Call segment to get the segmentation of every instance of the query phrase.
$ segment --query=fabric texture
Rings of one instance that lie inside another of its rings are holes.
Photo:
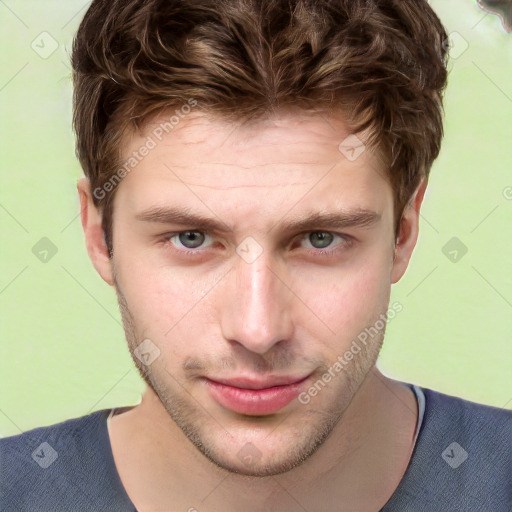
[[[391,498],[380,512],[512,512],[512,411],[482,405],[409,384],[416,394],[420,411],[415,448],[405,475]],[[71,419],[51,426],[37,428],[18,435],[0,439],[0,511],[5,512],[137,512],[123,486],[116,468],[108,435],[107,422],[111,409],[104,409],[79,418]]]
[[[106,425],[106,420],[110,410],[104,409],[79,418],[71,419],[55,425],[33,429],[22,434],[0,439],[0,512],[132,512],[136,511],[125,491],[116,469]]]
[[[383,508],[381,512],[512,512],[512,411],[486,406],[423,388],[425,399],[424,418],[408,468],[393,496]]]

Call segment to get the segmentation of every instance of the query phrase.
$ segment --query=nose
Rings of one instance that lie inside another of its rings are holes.
[[[256,260],[249,263],[241,258],[236,258],[233,269],[230,273],[227,286],[223,288],[220,306],[221,328],[225,339],[238,343],[250,351],[259,354],[264,354],[271,350],[277,343],[291,339],[293,332],[292,312],[291,312],[293,293],[286,284],[286,278],[284,268],[272,261],[271,257],[265,250]]]

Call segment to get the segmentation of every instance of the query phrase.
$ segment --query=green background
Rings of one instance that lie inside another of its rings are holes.
[[[72,38],[89,2],[75,1],[0,1],[2,66],[0,70],[1,138],[0,214],[2,271],[0,277],[1,337],[0,368],[0,433],[1,437],[105,408],[138,403],[144,387],[127,351],[114,291],[97,276],[86,254],[78,213],[76,181],[82,174],[75,157],[71,120],[71,88],[69,58]],[[442,153],[433,168],[423,210],[420,238],[407,274],[393,289],[392,300],[399,300],[404,309],[389,324],[379,367],[386,375],[462,397],[500,407],[512,408],[512,187],[512,94],[512,35],[505,33],[498,17],[483,12],[470,0],[431,1],[450,33],[456,32],[454,52],[466,51],[451,60],[449,84],[445,99],[446,133]],[[45,236],[57,247],[57,253],[44,264],[31,250]],[[453,263],[443,252],[444,245],[455,236],[468,250]],[[47,31],[59,47],[45,59],[31,47],[44,37],[47,51],[52,41],[40,33]]]

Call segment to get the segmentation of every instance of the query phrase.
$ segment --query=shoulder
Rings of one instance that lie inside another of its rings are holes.
[[[15,469],[21,469],[27,465],[31,468],[48,468],[56,462],[59,468],[63,464],[71,462],[67,453],[82,453],[85,445],[98,438],[98,434],[101,428],[102,421],[106,421],[108,410],[103,410],[81,417],[71,419],[48,426],[35,428],[20,434],[0,439],[0,452],[2,456],[0,462],[3,476]]]
[[[512,411],[474,402],[425,388],[420,388],[425,397],[425,407],[423,420],[415,448],[406,473],[392,499],[383,510],[397,512],[409,510],[432,512],[448,510],[453,511],[475,512],[485,510],[509,512],[512,508]]]
[[[39,439],[45,439],[47,442],[49,439],[58,440],[73,438],[78,433],[87,432],[98,427],[102,419],[106,419],[110,410],[107,409],[98,411],[83,416],[70,419],[47,426],[37,427],[17,435],[0,438],[0,447],[4,450],[14,449]]]
[[[3,475],[19,466],[24,466],[31,461],[39,467],[49,467],[59,459],[59,453],[55,450],[58,448],[65,452],[69,450],[76,451],[89,438],[93,438],[100,425],[102,417],[106,411],[98,411],[86,416],[70,419],[53,425],[35,428],[20,434],[0,439],[0,452],[2,456],[1,460]]]
[[[422,388],[425,398],[425,425],[430,435],[439,435],[443,437],[450,435],[467,441],[469,448],[474,448],[477,453],[483,449],[492,447],[495,451],[495,455],[502,455],[509,456],[512,445],[512,410],[495,407],[467,400],[428,389]]]
[[[3,511],[14,510],[20,511],[37,510],[95,510],[95,504],[108,503],[119,489],[120,482],[116,481],[115,465],[111,451],[106,422],[110,410],[105,409],[77,418],[70,419],[53,425],[33,429],[21,434],[0,439],[0,499]]]

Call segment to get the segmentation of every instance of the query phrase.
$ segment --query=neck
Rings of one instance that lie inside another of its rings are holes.
[[[147,389],[140,404],[121,414],[112,416],[109,431],[116,466],[126,491],[139,512],[158,509],[193,510],[255,511],[260,510],[293,511],[306,509],[311,512],[325,510],[328,504],[334,504],[338,511],[373,511],[381,508],[390,498],[404,474],[412,453],[418,412],[414,393],[406,386],[384,376],[374,367],[361,386],[340,420],[322,446],[300,466],[279,475],[264,477],[249,477],[229,472],[215,465],[200,453],[173,421],[152,389]]]

